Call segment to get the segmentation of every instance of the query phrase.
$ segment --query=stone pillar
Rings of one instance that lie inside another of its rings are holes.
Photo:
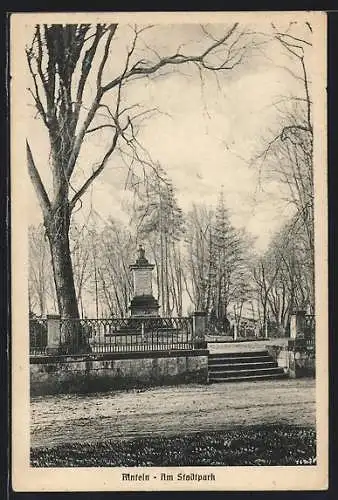
[[[159,306],[157,300],[153,297],[152,288],[152,272],[155,266],[149,263],[145,256],[145,252],[142,246],[140,244],[138,252],[139,255],[135,263],[129,266],[130,269],[133,275],[133,298],[129,307],[131,316],[139,317],[148,316],[159,316]]]
[[[290,339],[288,343],[289,365],[289,373],[290,377],[295,378],[306,376],[314,376],[315,372],[315,356],[308,349],[305,338],[306,338],[306,310],[298,310],[291,315],[290,322]]]
[[[58,353],[60,348],[60,315],[47,315],[47,342],[46,353],[51,354]]]
[[[233,340],[236,341],[238,336],[237,327],[237,323],[235,320],[233,327]]]
[[[266,317],[264,325],[264,338],[267,339],[268,339],[268,320]]]
[[[303,338],[304,338],[305,328],[305,323],[306,317],[305,319],[306,312],[303,310],[299,310],[294,312],[291,316],[290,321],[290,339]]]
[[[200,311],[196,311],[192,314],[193,324],[193,340],[197,348],[206,348],[207,344],[205,340],[206,326],[206,312]]]

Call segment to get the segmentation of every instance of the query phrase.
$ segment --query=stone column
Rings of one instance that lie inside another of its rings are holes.
[[[264,338],[267,339],[268,339],[268,320],[266,317],[264,325]]]
[[[305,317],[306,313],[304,310],[299,310],[294,312],[291,316],[290,321],[290,339],[303,338],[304,338]]]
[[[60,315],[47,315],[47,341],[46,354],[58,354],[60,347]]]
[[[233,340],[236,341],[238,336],[237,327],[237,323],[235,320],[233,327]]]
[[[193,324],[193,340],[197,348],[206,348],[207,344],[205,340],[206,326],[206,313],[202,311],[196,311],[192,314]]]

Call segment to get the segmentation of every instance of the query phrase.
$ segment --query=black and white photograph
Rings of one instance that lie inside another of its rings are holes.
[[[64,491],[322,489],[327,488],[328,418],[327,322],[326,77],[326,15],[320,12],[184,13],[55,13],[11,14],[11,162],[12,208],[13,481],[17,491]]]

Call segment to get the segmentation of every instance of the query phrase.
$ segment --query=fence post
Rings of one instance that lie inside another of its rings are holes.
[[[264,338],[267,339],[268,339],[268,320],[266,317],[264,325]]]
[[[305,314],[307,313],[303,310],[298,310],[292,313],[290,320],[290,339],[303,338],[304,338],[305,320],[306,322]]]
[[[51,354],[58,353],[60,348],[60,315],[47,315],[47,342],[46,353]]]
[[[202,311],[196,311],[192,313],[193,325],[193,341],[195,345],[195,347],[200,348],[206,348],[207,344],[205,340],[206,326],[206,312]]]
[[[235,320],[233,327],[234,325],[233,334],[233,340],[236,341],[238,336],[237,326],[237,322]]]

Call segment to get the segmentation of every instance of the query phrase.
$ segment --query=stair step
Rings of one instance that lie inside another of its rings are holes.
[[[266,374],[262,375],[237,376],[225,378],[217,377],[209,377],[209,382],[211,383],[216,382],[214,383],[245,381],[249,381],[269,379],[276,379],[287,378],[287,374],[283,373]]]
[[[216,364],[230,364],[243,363],[264,362],[269,362],[273,360],[272,356],[267,355],[265,356],[241,357],[240,356],[235,358],[211,358],[211,360],[209,356],[208,362],[210,366],[212,366]]]
[[[214,369],[221,368],[226,370],[227,369],[239,369],[244,368],[244,369],[252,367],[253,368],[265,367],[270,366],[272,367],[277,366],[276,362],[272,360],[266,361],[262,360],[264,361],[247,362],[243,363],[244,362],[236,363],[221,363],[209,364],[209,370],[214,371]]]
[[[269,368],[249,369],[237,370],[215,371],[209,372],[211,377],[212,376],[222,376],[226,378],[236,375],[240,376],[245,375],[257,374],[257,375],[261,374],[270,373],[274,374],[283,373],[283,368],[277,367],[267,367]]]
[[[226,358],[239,357],[237,356],[244,357],[250,357],[254,356],[255,357],[265,355],[269,355],[267,350],[264,350],[260,351],[236,351],[224,353],[215,353],[209,354],[209,358]]]
[[[266,349],[261,351],[254,351],[219,353],[209,354],[208,360],[209,382],[228,382],[270,379],[279,379],[287,376],[284,372],[283,368],[279,367],[275,361],[270,355]]]
[[[245,372],[249,372],[268,371],[274,371],[278,370],[279,371],[283,369],[276,364],[273,366],[250,367],[235,369],[229,369],[219,368],[215,370],[209,370],[210,373],[235,373],[239,372],[240,373]]]

